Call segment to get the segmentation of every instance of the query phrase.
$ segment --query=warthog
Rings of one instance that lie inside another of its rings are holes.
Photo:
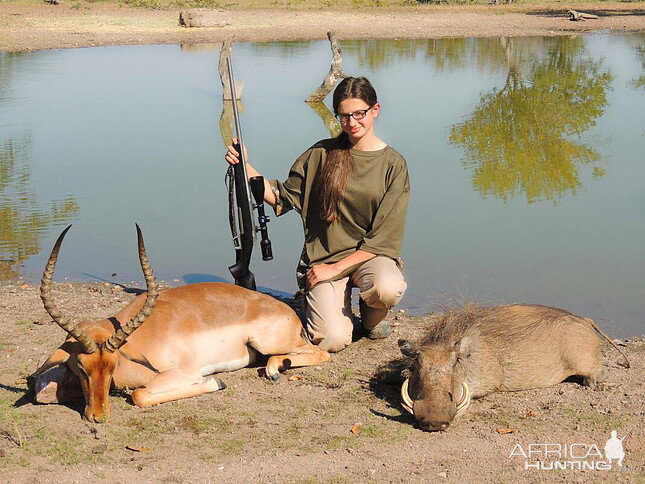
[[[577,316],[563,310],[544,306],[515,304],[497,307],[471,307],[446,313],[432,325],[418,346],[404,340],[399,340],[400,351],[410,360],[401,391],[402,406],[413,415],[420,428],[427,431],[446,430],[456,415],[467,407],[471,399],[499,391],[515,391],[554,385],[574,375],[581,376],[583,385],[595,387],[602,365],[599,339],[594,332],[597,331],[618,350],[625,359],[624,367],[630,367],[627,357],[591,319]]]

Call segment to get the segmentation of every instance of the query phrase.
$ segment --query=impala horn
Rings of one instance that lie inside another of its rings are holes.
[[[63,320],[62,315],[55,305],[51,292],[52,280],[60,248],[63,240],[71,225],[69,225],[59,236],[52,250],[42,277],[40,289],[42,300],[46,311],[57,324],[71,336],[81,343],[86,354],[95,353],[99,348],[84,330],[67,321]]]
[[[133,333],[146,319],[155,305],[158,294],[156,281],[149,263],[145,249],[142,233],[138,224],[135,224],[137,230],[139,259],[146,283],[147,287],[147,294],[145,302],[143,306],[136,316],[121,328],[104,343],[104,348],[109,352],[114,352],[126,342],[127,337]]]

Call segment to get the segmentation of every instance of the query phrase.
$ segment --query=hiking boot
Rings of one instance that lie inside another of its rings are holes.
[[[366,337],[372,340],[383,339],[387,338],[391,334],[390,321],[382,321],[376,326],[367,332]]]

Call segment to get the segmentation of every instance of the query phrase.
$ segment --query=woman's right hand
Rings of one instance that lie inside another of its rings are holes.
[[[227,147],[227,152],[225,156],[226,161],[231,165],[239,163],[240,159],[240,154],[232,145]],[[248,165],[248,153],[244,145],[244,156]],[[233,138],[232,141],[233,145],[237,144],[238,142],[237,138]]]

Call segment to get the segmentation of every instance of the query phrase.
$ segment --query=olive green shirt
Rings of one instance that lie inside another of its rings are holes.
[[[303,288],[303,278],[307,270],[316,264],[337,262],[359,250],[398,259],[402,243],[410,188],[406,160],[390,146],[376,151],[350,150],[353,158],[353,169],[348,178],[345,194],[339,205],[340,219],[330,223],[322,222],[318,196],[315,187],[315,180],[320,170],[324,168],[327,152],[333,140],[327,139],[318,142],[300,156],[292,166],[286,181],[270,180],[277,199],[275,213],[279,216],[294,208],[301,215],[304,228],[305,242],[298,268],[299,284]],[[346,276],[349,270],[337,277]]]

